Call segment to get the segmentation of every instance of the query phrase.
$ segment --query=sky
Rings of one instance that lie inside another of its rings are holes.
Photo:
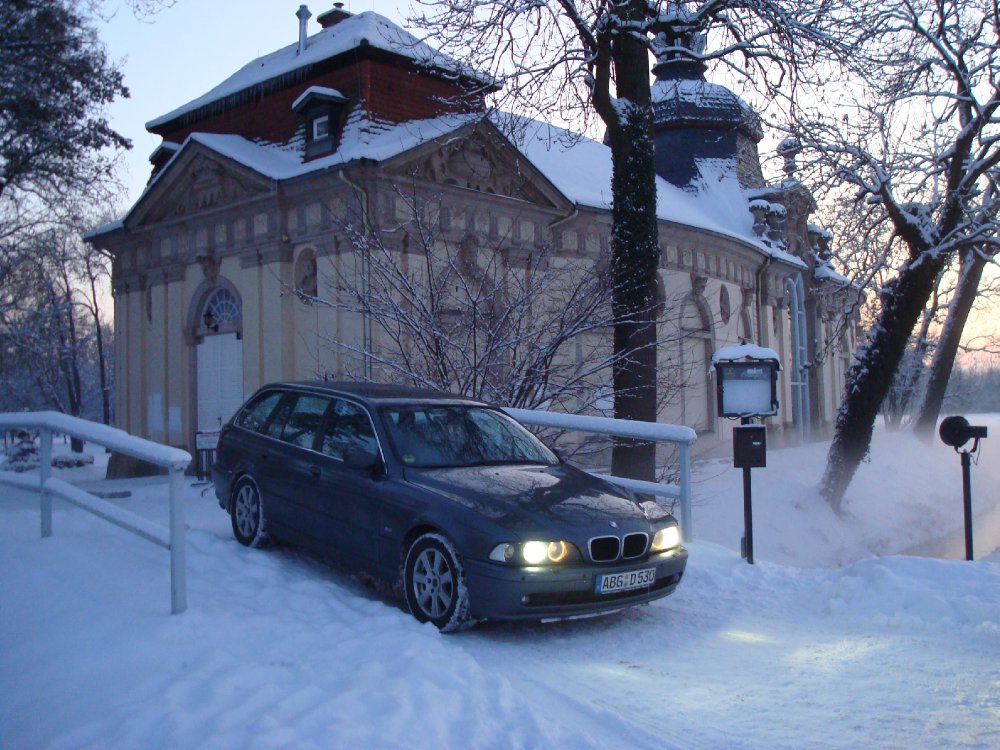
[[[690,558],[677,592],[652,604],[593,619],[540,624],[485,623],[465,633],[445,635],[415,621],[392,595],[285,545],[252,550],[238,544],[210,486],[185,479],[187,611],[171,615],[168,552],[59,500],[54,502],[53,537],[40,539],[38,494],[4,488],[0,510],[0,745],[4,750],[229,748],[534,750],[540,748],[664,750],[774,750],[884,748],[956,748],[996,750],[1000,742],[1000,474],[1000,415],[976,415],[991,431],[972,474],[976,562],[964,562],[959,458],[943,444],[877,430],[870,462],[861,466],[838,517],[817,493],[827,442],[768,452],[768,466],[752,470],[755,565],[741,561],[742,481],[730,458],[701,461],[694,466]],[[102,482],[103,448],[88,444],[93,466],[55,472],[60,478],[107,494],[116,507],[155,524],[167,524],[166,486],[162,477]]]

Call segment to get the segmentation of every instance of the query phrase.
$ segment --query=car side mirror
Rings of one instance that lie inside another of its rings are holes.
[[[378,453],[374,452],[351,449],[344,454],[344,464],[349,468],[357,470],[374,470],[378,463]]]

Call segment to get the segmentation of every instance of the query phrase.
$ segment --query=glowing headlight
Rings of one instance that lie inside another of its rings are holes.
[[[525,562],[531,565],[536,565],[540,564],[547,559],[547,555],[548,543],[540,541],[529,541],[524,544],[522,548],[522,556]]]
[[[489,556],[491,560],[507,563],[521,563],[534,566],[550,563],[556,564],[577,559],[579,554],[573,544],[564,540],[552,541],[545,541],[533,540],[519,544],[506,543],[495,546]]]
[[[658,530],[654,535],[651,545],[651,551],[663,551],[671,549],[680,545],[681,540],[679,526],[673,525]]]

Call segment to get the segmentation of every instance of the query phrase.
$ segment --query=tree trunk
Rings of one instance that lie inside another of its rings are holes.
[[[977,295],[986,260],[972,248],[963,253],[960,277],[956,291],[949,307],[947,318],[931,366],[931,371],[915,427],[917,434],[926,441],[932,439],[963,332]]]
[[[655,422],[657,418],[656,285],[659,256],[648,49],[644,43],[623,33],[613,42],[619,115],[616,126],[608,126],[613,163],[612,192],[613,196],[611,252],[614,283],[612,303],[615,322],[614,343],[616,357],[613,373],[616,418]],[[656,479],[656,443],[618,440],[613,450],[612,474],[651,481]]]
[[[822,484],[822,492],[835,511],[839,513],[844,494],[858,467],[867,455],[877,414],[905,351],[907,342],[933,290],[935,281],[945,262],[944,256],[932,257],[925,253],[920,261],[909,264],[884,288],[882,309],[865,345],[848,371],[844,397],[837,416],[835,436],[830,448]]]
[[[920,382],[923,374],[923,363],[931,344],[929,330],[936,317],[940,306],[939,297],[939,289],[941,277],[940,274],[935,282],[929,305],[925,307],[921,320],[920,327],[914,343],[914,365],[906,376],[908,381],[901,395],[899,406],[899,423],[897,427],[902,426],[902,421],[909,410],[911,403],[919,393]]]
[[[111,425],[110,392],[107,382],[107,366],[98,298],[95,275],[90,260],[88,259],[87,268],[91,289],[91,302],[95,328],[102,409],[102,422],[107,425]]]

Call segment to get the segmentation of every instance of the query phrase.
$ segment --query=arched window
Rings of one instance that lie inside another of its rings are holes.
[[[715,432],[714,394],[707,374],[714,348],[714,337],[712,316],[704,293],[707,280],[703,277],[692,276],[692,290],[682,303],[680,369],[683,379],[683,392],[681,398],[681,411],[682,423],[691,427],[700,433]]]
[[[727,287],[724,283],[720,285],[719,304],[720,317],[722,325],[727,325],[730,321],[732,309],[730,295]]]
[[[203,310],[198,322],[199,335],[239,332],[241,325],[241,308],[240,303],[234,292],[225,286],[217,288],[209,294],[204,303]]]
[[[309,298],[315,298],[318,293],[318,275],[316,255],[313,250],[307,248],[300,253],[296,261],[294,275],[295,290],[303,302],[309,302]]]

